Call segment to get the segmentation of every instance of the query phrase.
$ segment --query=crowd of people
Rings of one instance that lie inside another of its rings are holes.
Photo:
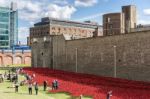
[[[29,95],[32,95],[33,89],[34,86],[35,94],[38,95],[39,87],[38,83],[33,81],[33,79],[34,79],[36,75],[34,74],[31,75],[27,74],[23,74],[25,78],[24,80],[20,81],[19,82],[18,77],[19,73],[23,70],[21,69],[17,69],[15,70],[8,70],[10,71],[3,73],[5,74],[0,74],[0,82],[3,82],[5,78],[7,80],[8,80],[13,83],[13,86],[8,88],[14,88],[16,93],[19,91],[19,86],[29,85],[28,86],[28,91]],[[57,90],[58,88],[59,83],[58,80],[54,80],[52,83],[52,86],[49,86],[53,89],[51,90]],[[45,80],[43,83],[43,90],[46,91],[48,86],[48,82]]]
[[[57,79],[55,80],[53,80],[51,88],[53,89],[51,90],[57,90],[59,87],[59,83]],[[45,80],[43,83],[43,90],[46,91],[48,84],[49,83]]]
[[[8,73],[6,71],[4,74],[0,74],[0,83],[5,81],[3,80],[6,79],[10,81],[11,82],[13,82],[13,87],[11,88],[15,88],[15,90],[16,94],[19,90],[19,86],[28,85],[28,91],[29,95],[32,95],[33,93],[32,94],[33,90],[33,86],[34,88],[36,96],[37,94],[38,96],[39,86],[37,82],[33,82],[33,78],[34,79],[36,75],[34,74],[30,75],[28,74],[24,74],[25,78],[25,79],[19,82],[18,78],[19,72],[20,74],[21,69],[17,69],[15,70],[17,71],[13,72],[9,70]],[[59,89],[59,83],[57,79],[55,79],[55,81],[54,79],[50,85],[53,85],[51,86],[50,86],[52,90],[56,90]],[[49,90],[47,88],[49,84],[48,84],[49,82],[45,80],[44,82],[43,80],[43,91]],[[107,94],[106,99],[111,99],[112,93],[112,91],[109,91]],[[80,99],[82,99],[82,95],[80,95]]]

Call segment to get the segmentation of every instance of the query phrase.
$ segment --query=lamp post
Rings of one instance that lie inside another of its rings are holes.
[[[117,75],[116,72],[116,61],[117,63],[116,58],[116,45],[113,46],[114,50],[114,75],[115,79]]]
[[[76,47],[76,72],[78,72],[78,49]]]
[[[57,36],[61,33],[60,32],[61,29],[59,27],[58,32],[56,36],[56,38],[57,44],[56,42],[57,46],[56,44],[57,48],[57,54],[56,58],[57,56],[56,65],[56,69],[58,66],[59,59],[58,56],[59,56],[58,53],[59,55],[58,49],[59,43],[58,45],[59,41],[59,36]],[[59,33],[59,34],[58,35],[58,33]]]

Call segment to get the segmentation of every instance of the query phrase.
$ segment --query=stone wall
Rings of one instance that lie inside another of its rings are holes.
[[[44,47],[43,44],[45,44],[42,40],[42,38],[38,38],[38,42],[36,42],[36,46],[34,45],[35,43],[32,45],[32,50],[33,60],[32,66],[43,66],[43,61],[41,61],[43,58],[40,54],[43,49],[44,49],[43,53],[48,55],[44,58],[45,63],[46,62],[53,62],[53,64],[46,64],[45,66],[52,68],[57,69],[76,72],[93,74],[97,75],[114,77],[114,66],[116,60],[116,73],[118,78],[124,78],[134,80],[150,81],[150,38],[150,31],[146,31],[144,32],[132,33],[128,34],[111,36],[101,37],[82,39],[78,40],[66,41],[64,40],[63,36],[60,36],[48,37],[51,38],[51,42]],[[50,47],[50,44],[52,44],[52,47]],[[116,54],[116,58],[114,57]],[[51,54],[48,53],[51,52]]]

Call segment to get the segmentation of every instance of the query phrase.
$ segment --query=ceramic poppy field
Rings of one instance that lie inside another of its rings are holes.
[[[23,71],[23,73],[27,73],[31,75],[34,74],[36,75],[33,81],[37,81],[38,83],[42,85],[44,80],[46,80],[48,81],[48,85],[51,86],[52,81],[56,79],[58,80],[59,84],[59,89],[57,90],[49,90],[49,92],[57,93],[58,92],[67,92],[71,94],[73,96],[80,96],[81,94],[84,96],[91,96],[95,99],[106,99],[106,96],[109,91],[112,91],[112,95],[111,99],[149,99],[150,95],[150,83],[144,82],[127,80],[123,79],[107,77],[102,77],[93,75],[77,73],[63,71],[57,70],[53,70],[46,68],[24,68]]]

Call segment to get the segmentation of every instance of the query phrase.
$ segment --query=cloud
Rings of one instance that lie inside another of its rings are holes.
[[[70,19],[72,14],[76,11],[76,10],[77,9],[72,6],[67,6],[69,5],[61,7],[55,4],[51,4],[48,6],[48,10],[45,14],[45,16],[48,16],[54,18],[68,19]]]
[[[92,15],[79,19],[80,21],[85,20],[96,19],[94,18],[100,17],[104,14],[103,13],[100,13]]]
[[[20,42],[21,40],[21,43],[26,44],[27,42],[27,38],[29,35],[29,28],[27,27],[20,27],[18,30],[18,37]]]
[[[26,3],[22,3],[25,4],[24,8],[23,6],[19,14],[21,19],[24,20],[28,21],[32,21],[32,22],[37,20],[43,17],[49,17],[63,19],[70,19],[72,15],[76,10],[76,8],[72,6],[66,5],[62,6],[56,5],[58,4],[42,3],[42,4],[39,2],[33,2],[29,1]]]
[[[8,1],[10,4],[10,1],[16,2],[18,4],[19,14],[19,19],[26,21],[30,23],[32,23],[42,18],[43,17],[48,17],[64,19],[70,19],[73,13],[74,14],[76,10],[76,8],[74,7],[69,5],[67,1],[68,0],[55,0],[52,2],[49,1],[51,0],[0,0],[0,4],[6,4],[4,5],[8,4]]]
[[[150,15],[150,9],[144,9],[143,11],[145,15]]]
[[[146,20],[140,20],[139,19],[138,24],[144,24],[142,25],[150,24],[150,21]]]
[[[78,6],[87,7],[95,5],[97,2],[98,4],[98,0],[75,0],[75,6]]]
[[[67,5],[68,3],[68,1],[66,0],[54,0],[53,4],[54,2],[54,4],[63,5]]]
[[[0,0],[0,4],[6,6],[10,6],[10,2],[12,2],[12,1],[17,3],[18,5],[18,13],[19,21],[22,22],[24,22],[29,24],[27,25],[32,25],[43,17],[49,17],[63,19],[70,19],[72,15],[76,12],[76,8],[74,6],[70,6],[67,1],[68,0],[52,0],[54,1],[46,0]],[[19,38],[21,38],[20,41],[22,38],[22,41],[27,39],[26,38],[26,37],[29,33],[30,32],[26,29],[30,27],[21,27],[20,29],[19,27]],[[27,24],[23,25],[25,26]],[[20,23],[22,24],[24,23]]]
[[[8,6],[9,1],[5,0],[0,0],[0,5],[2,6],[3,5]]]

